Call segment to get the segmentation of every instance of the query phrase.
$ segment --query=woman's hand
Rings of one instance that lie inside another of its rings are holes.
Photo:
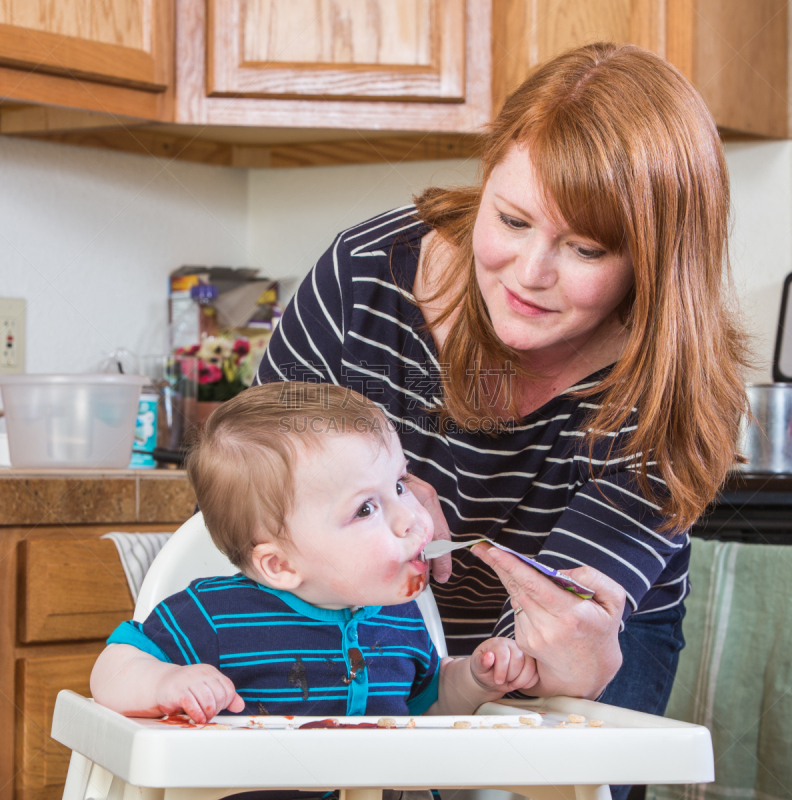
[[[581,567],[563,572],[594,591],[594,600],[583,600],[572,593],[555,585],[551,580],[515,557],[496,548],[480,544],[473,548],[474,553],[493,568],[508,591],[514,608],[523,608],[515,618],[515,638],[521,649],[537,661],[539,680],[530,690],[530,694],[536,696],[568,695],[596,699],[616,674],[622,662],[618,636],[626,595],[623,588],[602,573],[590,567]]]
[[[434,540],[438,539],[451,540],[451,533],[440,504],[436,490],[428,483],[410,474],[409,479],[409,486],[419,501],[429,513],[434,525]],[[431,560],[431,568],[434,579],[439,583],[447,582],[451,575],[452,563],[451,555],[449,554]]]

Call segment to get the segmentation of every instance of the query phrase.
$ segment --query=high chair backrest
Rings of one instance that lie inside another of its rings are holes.
[[[238,570],[215,546],[204,523],[202,514],[198,513],[181,526],[165,544],[151,565],[142,584],[135,608],[134,619],[139,622],[144,621],[157,604],[171,595],[184,589],[196,578],[236,574]],[[447,654],[441,620],[431,589],[427,587],[417,600],[422,616],[439,655],[444,658]]]

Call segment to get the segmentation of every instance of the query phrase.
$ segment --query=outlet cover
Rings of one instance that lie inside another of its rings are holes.
[[[25,372],[25,342],[26,338],[25,317],[26,301],[22,299],[10,298],[0,298],[0,374],[21,374]]]

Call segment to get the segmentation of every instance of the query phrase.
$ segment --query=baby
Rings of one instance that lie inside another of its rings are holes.
[[[96,701],[128,716],[154,717],[183,712],[199,724],[222,712],[313,716],[368,715],[466,714],[512,690],[530,688],[537,680],[536,663],[507,638],[485,640],[469,658],[439,659],[414,600],[424,588],[428,569],[421,553],[434,534],[431,517],[411,491],[407,464],[397,435],[378,406],[353,391],[332,385],[294,382],[253,387],[222,406],[207,422],[187,462],[187,472],[214,543],[241,572],[233,576],[201,579],[159,604],[144,623],[123,622],[111,636],[93,671],[90,686]]]

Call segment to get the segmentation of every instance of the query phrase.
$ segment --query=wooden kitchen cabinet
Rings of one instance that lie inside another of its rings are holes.
[[[574,46],[598,40],[634,43],[660,54],[684,73],[702,94],[722,132],[782,138],[790,136],[788,104],[788,71],[790,60],[788,25],[789,11],[785,0],[594,0],[533,0],[495,0],[495,20],[493,42],[493,83],[496,107],[521,81],[530,68]]]
[[[0,5],[0,95],[10,100],[37,103],[103,113],[160,120],[172,119],[174,0],[5,0]]]
[[[783,0],[433,0],[176,0],[173,45],[176,64],[171,124],[165,124],[168,89],[160,93],[159,112],[138,114],[148,119],[120,124],[108,117],[74,118],[61,111],[0,107],[0,132],[70,143],[242,167],[329,164],[467,157],[476,153],[476,134],[493,118],[505,98],[534,66],[569,48],[599,40],[634,43],[657,52],[679,68],[699,88],[722,131],[729,136],[789,136],[788,69],[789,62],[788,7]],[[166,0],[103,0],[98,8],[124,9],[134,20],[147,19],[141,9],[156,9],[165,31]],[[94,69],[91,86],[112,92],[144,92],[143,84],[120,84],[121,75],[99,76]],[[96,111],[96,106],[49,98],[41,101]],[[91,45],[129,50],[131,39],[124,46],[98,41]],[[152,77],[145,88],[151,100],[159,86]],[[60,75],[35,73],[30,78],[70,80]],[[137,34],[131,50],[146,38]],[[69,7],[89,0],[68,0]]]
[[[110,531],[151,532],[173,531],[193,514],[195,500],[182,471],[42,472],[0,471],[0,800],[54,800],[61,798],[70,754],[49,737],[56,693],[65,688],[88,696],[90,670],[108,635],[122,621],[131,617],[135,606],[113,541],[98,538]]]
[[[491,9],[487,0],[255,0],[180,0],[177,4],[177,56],[178,60],[176,120],[181,123],[210,125],[471,132],[490,119]]]

